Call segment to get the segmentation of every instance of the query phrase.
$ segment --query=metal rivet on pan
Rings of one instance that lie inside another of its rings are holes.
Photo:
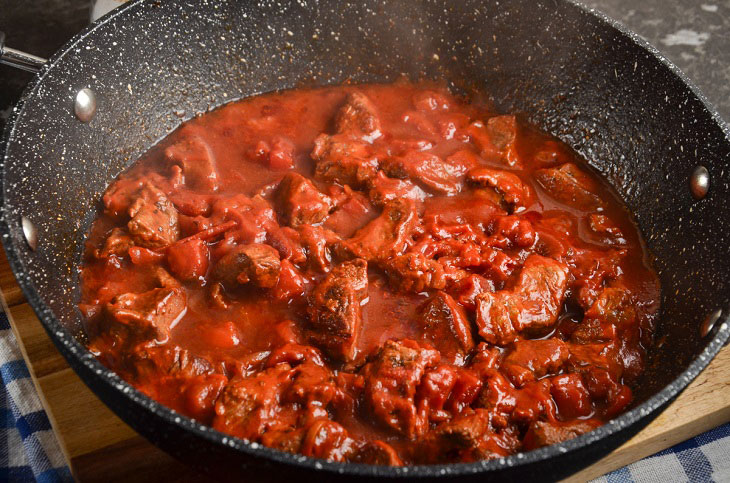
[[[21,216],[21,224],[24,237],[29,247],[34,251],[36,250],[38,241],[37,234],[37,230],[33,223],[25,216]]]
[[[710,179],[708,169],[700,165],[694,169],[690,179],[690,186],[691,192],[695,199],[699,200],[704,198],[708,192]]]
[[[708,315],[701,325],[700,328],[700,333],[702,337],[707,336],[711,331],[716,323],[720,318],[722,314],[722,309],[717,309],[717,310]]]
[[[77,118],[86,124],[91,121],[95,114],[97,106],[96,98],[94,92],[88,88],[83,88],[76,94],[74,105],[74,111]]]

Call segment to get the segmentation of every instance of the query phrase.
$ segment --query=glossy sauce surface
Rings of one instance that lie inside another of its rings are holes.
[[[631,217],[604,183],[565,145],[508,115],[497,115],[484,104],[453,96],[439,86],[403,82],[390,85],[343,86],[268,94],[236,102],[189,121],[144,156],[109,187],[89,235],[81,269],[82,295],[79,307],[86,316],[91,348],[102,362],[152,398],[223,432],[280,449],[332,460],[394,465],[467,461],[499,457],[569,439],[594,428],[624,410],[631,402],[631,385],[643,370],[659,303],[659,286]]]

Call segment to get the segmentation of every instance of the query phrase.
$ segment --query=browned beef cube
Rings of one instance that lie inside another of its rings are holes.
[[[492,187],[502,194],[504,201],[508,204],[512,206],[515,211],[523,210],[529,207],[534,201],[532,190],[518,175],[511,172],[480,167],[470,171],[467,176],[468,180],[479,185]]]
[[[602,342],[610,342],[616,338],[618,329],[630,328],[634,326],[637,316],[636,310],[630,292],[623,286],[618,284],[604,288],[590,308],[585,312],[583,321],[578,326],[571,336],[571,340],[583,344]]]
[[[291,172],[286,175],[279,184],[276,195],[280,208],[290,226],[295,227],[304,224],[314,224],[322,222],[327,216],[332,206],[332,200],[326,195],[318,190],[310,180],[297,173]]]
[[[601,425],[600,421],[594,420],[582,420],[584,421],[564,422],[535,421],[531,424],[525,437],[523,442],[525,450],[530,450],[562,442],[574,438],[590,431]]]
[[[439,290],[421,307],[420,318],[425,335],[428,341],[435,346],[448,361],[454,363],[463,363],[465,356],[474,346],[471,330],[471,324],[463,308],[449,295]]]
[[[432,436],[436,438],[441,446],[441,450],[447,452],[457,450],[477,449],[485,434],[491,430],[490,419],[488,411],[482,409],[478,409],[461,416],[453,420],[440,425],[434,430]]]
[[[345,262],[334,268],[314,290],[311,295],[308,309],[310,336],[313,342],[332,357],[348,361],[353,360],[356,354],[356,345],[360,330],[362,317],[360,304],[367,294],[368,281],[367,272],[367,261],[360,259]]]
[[[402,200],[398,199],[386,204],[381,215],[356,232],[353,237],[339,244],[340,248],[347,253],[368,260],[385,260],[401,254],[407,247],[411,240],[411,236],[418,223],[418,215],[415,203],[410,200]]]
[[[132,238],[137,245],[152,248],[166,246],[178,240],[180,233],[178,218],[178,212],[162,191],[147,183],[142,189],[139,196],[129,209],[130,220],[127,226]]]
[[[365,398],[375,418],[383,425],[412,439],[416,438],[424,434],[428,427],[427,416],[419,413],[414,400],[417,388],[427,369],[435,367],[440,361],[440,353],[433,349],[422,347],[413,340],[394,341],[389,339],[382,347],[372,362],[368,363],[362,370],[365,380]]]
[[[503,371],[508,375],[515,386],[522,387],[525,383],[539,379],[549,374],[555,374],[559,371],[571,355],[567,345],[559,339],[551,338],[544,340],[518,340],[515,344],[513,349],[504,360],[502,367]]]
[[[547,192],[550,196],[560,202],[578,209],[588,211],[596,209],[603,206],[603,202],[596,193],[598,186],[589,176],[574,164],[566,163],[559,167],[543,169],[535,171],[535,177],[537,181]]]
[[[360,443],[356,448],[353,454],[350,456],[349,461],[356,463],[360,463],[377,465],[396,466],[401,466],[403,463],[395,450],[385,442],[378,440]]]
[[[369,183],[370,187],[369,196],[372,202],[377,206],[381,206],[390,201],[397,199],[408,199],[420,201],[424,200],[427,195],[421,188],[409,181],[400,179],[387,177],[383,171],[378,171],[377,175]]]
[[[171,329],[185,313],[187,307],[185,292],[179,288],[158,288],[142,293],[128,293],[116,296],[105,308],[111,319],[127,327],[130,331],[147,340],[155,340],[159,342],[163,342],[168,340]]]
[[[237,246],[218,261],[213,272],[213,278],[222,282],[229,287],[250,283],[263,288],[273,288],[278,281],[281,264],[278,251],[268,245],[254,243],[247,245]]]
[[[327,419],[319,419],[311,424],[307,431],[299,451],[306,456],[338,462],[344,462],[348,460],[354,449],[353,441],[349,436],[345,428],[338,423]]]
[[[590,229],[595,233],[604,237],[605,240],[619,244],[625,244],[626,240],[623,238],[623,234],[620,228],[608,217],[606,215],[593,213],[588,216],[588,224]]]
[[[479,121],[472,123],[467,130],[473,143],[479,148],[483,157],[488,158],[497,159],[511,166],[520,166],[520,161],[517,149],[517,136],[518,128],[515,116],[511,115],[503,115],[489,118],[486,123]]]
[[[109,185],[102,198],[105,209],[105,214],[116,218],[128,215],[128,211],[130,206],[136,199],[145,182],[144,178],[128,178],[123,176]]]
[[[147,346],[131,352],[125,356],[125,365],[132,368],[133,375],[137,380],[145,383],[168,376],[187,378],[213,373],[214,369],[212,363],[204,358],[192,355],[190,351],[169,343],[161,345]]]
[[[411,151],[402,156],[391,158],[383,163],[383,168],[388,175],[396,178],[409,179],[423,186],[434,193],[443,194],[455,194],[461,190],[464,177],[470,167],[455,159],[443,160],[434,154],[422,151]]]
[[[484,409],[468,410],[451,420],[441,424],[431,431],[424,440],[422,444],[424,463],[447,462],[456,460],[464,462],[502,457],[510,454],[518,448],[520,443],[518,431],[512,428],[505,428],[498,431],[492,427],[490,412]]]
[[[321,362],[310,356],[310,360],[300,364],[293,368],[291,377],[292,382],[282,397],[282,402],[293,402],[306,410],[311,420],[320,417],[327,417],[327,408],[342,409],[347,405],[351,406],[355,403],[346,397],[343,391],[337,384],[332,371]],[[315,357],[320,358],[319,354],[315,352]],[[312,346],[303,346],[314,350]]]
[[[310,156],[316,161],[315,176],[319,180],[331,183],[338,183],[342,185],[359,186],[375,176],[380,162],[379,157],[371,145],[350,135],[343,134],[331,135],[322,134],[315,139],[315,146]]]
[[[375,138],[381,134],[381,125],[376,108],[372,102],[367,96],[360,92],[355,91],[348,94],[345,104],[340,109],[337,114],[335,121],[335,125],[337,133],[352,133],[368,135]]]
[[[516,284],[512,290],[502,290],[494,293],[484,292],[477,297],[477,324],[480,334],[487,342],[503,346],[515,341],[519,333],[524,331],[534,333],[548,328],[555,324],[565,296],[568,269],[566,265],[558,261],[533,254],[526,260]]]
[[[462,306],[471,311],[474,311],[476,307],[476,297],[483,292],[495,292],[494,281],[475,274],[472,274],[457,282],[451,289],[450,293],[455,294],[457,300]]]
[[[97,257],[102,258],[106,258],[113,255],[120,257],[126,256],[130,247],[134,245],[132,239],[125,229],[117,227],[113,229],[106,239],[102,248],[97,251]]]
[[[278,414],[282,409],[280,401],[282,393],[289,384],[292,372],[290,365],[282,363],[248,377],[231,381],[225,388],[216,403],[215,411],[216,415],[213,422],[214,428],[230,435],[247,439],[258,440],[272,422],[276,422]]]
[[[261,437],[261,443],[267,447],[291,453],[299,453],[306,432],[305,428],[290,428],[271,430],[265,432]]]
[[[442,290],[468,276],[468,272],[456,268],[443,266],[439,261],[428,258],[421,253],[410,252],[388,259],[380,264],[386,272],[391,283],[400,291],[412,292],[416,293],[431,289]]]
[[[165,157],[170,164],[180,166],[187,186],[195,190],[216,191],[219,189],[220,181],[215,165],[212,151],[206,142],[201,138],[197,136],[192,136],[186,138],[175,144],[165,149]]]

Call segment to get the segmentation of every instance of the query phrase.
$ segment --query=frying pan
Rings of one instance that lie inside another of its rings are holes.
[[[608,18],[570,1],[376,0],[348,3],[333,0],[227,1],[208,2],[136,0],[107,15],[76,36],[51,58],[25,91],[6,128],[2,156],[1,235],[10,264],[25,295],[59,350],[89,387],[126,422],[157,445],[186,462],[228,478],[368,479],[374,477],[500,480],[560,478],[596,460],[645,426],[696,377],[729,338],[730,220],[729,186],[730,131],[693,85],[656,50]],[[77,269],[85,235],[106,185],[151,146],[188,118],[235,99],[295,86],[392,81],[404,74],[414,79],[446,79],[455,91],[485,90],[500,110],[526,113],[527,119],[568,143],[608,179],[634,214],[651,252],[663,287],[661,319],[649,367],[635,390],[636,399],[632,409],[596,430],[572,440],[526,453],[478,463],[396,468],[332,463],[280,452],[218,433],[150,400],[105,368],[85,349],[82,319],[75,305],[79,295]],[[74,113],[74,101],[82,88],[91,89],[97,110]]]

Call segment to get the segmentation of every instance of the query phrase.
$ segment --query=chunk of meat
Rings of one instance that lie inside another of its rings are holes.
[[[321,418],[329,418],[328,410],[334,413],[347,414],[352,412],[355,402],[339,387],[332,371],[323,364],[310,358],[292,368],[291,383],[282,395],[280,401],[283,405],[291,403],[304,410],[299,419],[300,424],[307,424]]]
[[[339,244],[340,249],[357,257],[369,260],[384,260],[402,254],[410,242],[412,233],[418,223],[418,213],[414,202],[410,200],[402,200],[398,199],[386,204],[381,215],[356,232],[353,237]]]
[[[121,228],[114,228],[107,237],[102,247],[96,252],[96,256],[100,258],[107,258],[111,256],[121,257],[126,256],[130,247],[134,246],[133,240],[125,229]]]
[[[344,134],[330,135],[323,134],[315,139],[315,146],[310,156],[316,161],[315,172],[315,177],[321,181],[338,183],[342,185],[349,185],[355,187],[363,185],[366,181],[374,177],[377,172],[380,161],[380,157],[369,143]]]
[[[284,409],[279,403],[281,395],[290,382],[292,373],[291,368],[288,364],[279,364],[252,376],[233,380],[225,387],[215,406],[214,428],[231,435],[251,440],[258,440],[263,433],[272,426],[279,426],[281,430],[287,427],[286,420],[281,416]]]
[[[417,410],[414,398],[419,384],[427,369],[435,367],[440,361],[439,351],[423,347],[411,340],[394,341],[389,339],[382,347],[372,362],[368,363],[362,370],[366,382],[364,395],[367,403],[375,418],[383,425],[411,439],[422,436],[428,428],[427,418]]]
[[[468,276],[468,272],[454,267],[447,267],[436,260],[432,260],[420,253],[409,252],[384,261],[380,264],[386,272],[391,283],[400,291],[416,293],[431,289],[441,290],[446,289],[452,284],[457,282]]]
[[[554,374],[558,372],[569,358],[570,352],[566,344],[560,340],[555,338],[543,340],[519,340],[514,344],[514,348],[505,358],[502,365],[502,369],[508,376],[515,386],[522,387],[528,382],[537,380],[549,374]]]
[[[439,290],[420,309],[420,319],[426,340],[440,351],[443,357],[450,362],[460,365],[464,363],[465,357],[474,346],[471,330],[471,325],[463,308],[449,295]]]
[[[476,308],[476,299],[478,295],[484,292],[495,292],[495,283],[491,280],[475,274],[472,274],[467,276],[454,285],[449,291],[455,296],[457,301],[465,308],[473,312]]]
[[[116,296],[105,308],[107,313],[112,320],[124,326],[144,340],[154,340],[158,342],[165,342],[169,339],[170,331],[185,313],[187,309],[187,303],[184,291],[180,288],[158,288],[142,293],[127,293]]]
[[[583,381],[582,375],[578,373],[572,373],[555,376],[551,378],[551,394],[558,408],[561,415],[564,419],[573,419],[589,416],[594,410],[591,401],[590,395]]]
[[[512,290],[502,290],[494,293],[486,292],[477,296],[477,324],[480,334],[487,342],[503,346],[515,341],[519,332],[525,331],[534,333],[551,327],[555,323],[565,297],[565,291],[567,283],[567,266],[560,262],[537,255],[531,255],[526,260],[516,284]]]
[[[525,437],[523,442],[525,450],[530,450],[562,442],[574,438],[590,431],[601,425],[601,422],[597,420],[580,420],[578,421],[564,423],[560,422],[536,421],[531,424]]]
[[[350,462],[378,465],[400,466],[404,464],[396,452],[391,446],[384,442],[379,440],[363,442],[354,452],[349,459]]]
[[[176,143],[166,148],[164,154],[166,160],[172,165],[177,165],[181,167],[184,177],[186,186],[196,190],[213,191],[217,191],[220,186],[220,180],[216,168],[213,154],[208,144],[199,136],[187,137]]]
[[[418,293],[430,289],[442,289],[446,288],[447,280],[444,267],[438,261],[427,258],[422,253],[405,253],[407,254],[397,256],[384,263],[384,267],[392,284],[401,291]]]
[[[588,225],[591,231],[598,235],[603,237],[603,240],[612,243],[621,244],[626,244],[626,241],[620,228],[609,218],[606,215],[593,213],[588,216]]]
[[[343,462],[348,460],[350,455],[353,451],[354,442],[348,435],[344,427],[333,421],[322,419],[315,422],[310,426],[305,435],[299,452],[306,456],[325,459],[337,462]]]
[[[124,355],[124,365],[130,368],[134,380],[143,383],[166,377],[187,378],[213,373],[214,369],[212,363],[207,359],[193,355],[187,350],[173,344],[167,344],[146,346]]]
[[[105,214],[117,218],[127,215],[130,205],[135,201],[138,194],[145,183],[145,178],[130,178],[122,176],[108,187],[102,198],[105,209]]]
[[[322,222],[327,216],[332,206],[332,200],[326,195],[318,190],[311,181],[298,173],[290,172],[281,181],[276,193],[276,198],[283,214],[290,226],[295,227],[304,224],[316,224]]]
[[[130,220],[127,225],[129,233],[136,244],[145,247],[155,248],[171,244],[179,238],[180,232],[178,217],[178,212],[162,191],[147,183],[142,189],[139,196],[129,209]]]
[[[466,412],[453,419],[438,426],[427,435],[422,444],[423,462],[427,463],[448,462],[453,461],[468,462],[507,456],[517,450],[520,445],[519,432],[513,428],[504,428],[496,431],[491,424],[491,414],[486,409],[475,409]]]
[[[362,321],[361,302],[366,297],[368,284],[367,269],[367,262],[361,259],[357,259],[337,265],[311,293],[308,309],[310,338],[313,342],[334,358],[350,361],[356,356],[356,343],[359,336]]]
[[[469,127],[467,131],[472,141],[480,150],[482,156],[488,159],[500,160],[510,166],[515,167],[519,167],[521,163],[517,149],[517,140],[518,128],[515,116],[511,115],[503,115],[489,118],[486,123],[479,121],[472,123]]]
[[[480,167],[469,171],[467,177],[469,181],[482,186],[492,187],[502,194],[505,202],[512,206],[515,211],[521,211],[531,206],[534,202],[534,196],[529,185],[523,182],[521,178],[516,174],[508,171]]]
[[[445,161],[434,154],[422,151],[411,151],[402,156],[391,158],[382,164],[383,169],[389,176],[404,179],[409,179],[421,185],[428,190],[440,194],[456,194],[462,189],[463,179],[470,167],[457,158],[449,158]]]
[[[586,211],[595,210],[605,205],[596,192],[598,188],[597,183],[573,163],[566,163],[556,168],[539,169],[534,174],[536,180],[552,198],[564,204]]]
[[[578,326],[571,336],[571,340],[583,344],[612,341],[617,337],[617,329],[623,330],[635,326],[637,317],[637,313],[630,292],[619,283],[604,289],[590,308],[585,312],[583,321]]]
[[[281,264],[278,251],[268,245],[260,244],[249,244],[235,247],[218,261],[213,271],[213,278],[222,282],[229,287],[233,287],[250,283],[262,288],[273,288],[277,283],[281,269]]]
[[[170,245],[167,251],[167,259],[171,272],[177,277],[183,280],[194,280],[206,275],[209,263],[209,251],[205,241],[198,239],[191,239]]]
[[[408,180],[387,177],[383,171],[378,171],[376,176],[370,180],[369,185],[370,187],[369,196],[372,202],[377,206],[381,206],[391,201],[398,199],[409,199],[417,201],[421,201],[425,199],[427,195],[421,188]]]
[[[214,195],[196,193],[188,190],[179,190],[172,192],[169,196],[170,200],[181,215],[192,217],[205,216],[209,215],[211,208],[211,201]]]
[[[335,119],[335,128],[338,133],[355,133],[368,136],[371,140],[381,136],[381,124],[378,116],[376,107],[366,95],[357,91],[348,94],[345,103],[338,112]]]
[[[614,280],[622,274],[621,261],[626,254],[626,250],[600,250],[577,248],[573,247],[564,258],[570,267],[571,277],[569,283],[573,298],[587,311],[595,302],[609,280]],[[544,238],[542,233],[540,239]]]

